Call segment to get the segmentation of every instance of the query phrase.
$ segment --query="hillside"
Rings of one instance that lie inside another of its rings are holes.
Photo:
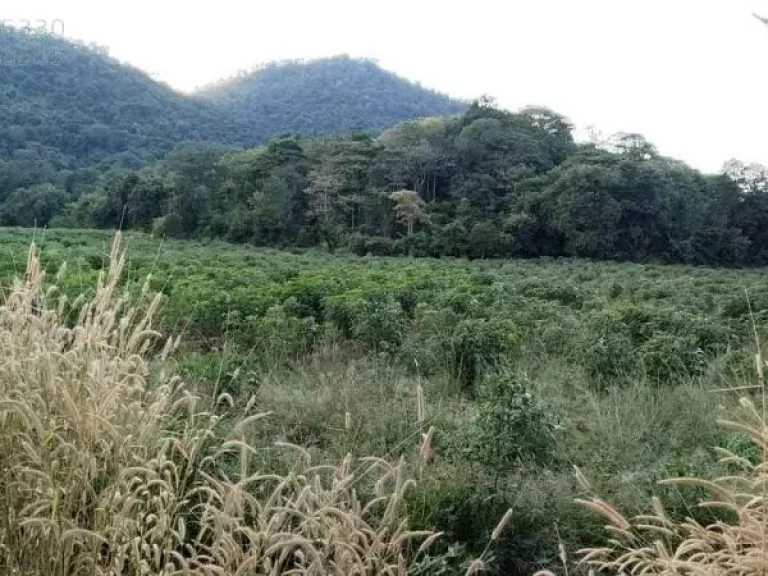
[[[289,62],[272,64],[246,75],[242,75],[203,89],[197,94],[202,98],[216,103],[233,115],[238,115],[262,137],[287,132],[313,135],[350,130],[380,130],[404,121],[431,116],[453,115],[462,112],[467,106],[442,94],[423,88],[381,68],[373,61],[342,56],[303,62]]]
[[[103,49],[77,44],[56,37],[30,35],[5,28],[0,35],[0,222],[24,225],[44,225],[67,202],[90,190],[105,171],[112,169],[136,169],[162,157],[182,141],[203,141],[226,144],[254,144],[255,140],[246,127],[238,126],[219,110],[177,93],[138,70],[109,57]]]
[[[214,146],[256,146],[276,134],[296,131],[311,134],[355,128],[372,129],[391,126],[401,120],[458,112],[462,105],[444,96],[423,89],[382,70],[373,63],[342,58],[310,63],[269,66],[260,73],[223,84],[197,96],[182,95],[137,69],[109,57],[106,50],[52,36],[28,34],[5,27],[0,34],[0,223],[21,225],[44,224],[67,202],[93,189],[102,174],[110,170],[138,169],[159,159],[183,142],[205,142]],[[8,204],[14,204],[13,215],[8,215]]]
[[[109,57],[104,50],[73,43],[51,36],[36,36],[5,29],[0,36],[0,157],[19,161],[36,157],[43,164],[71,168],[94,163],[119,155],[116,164],[137,165],[168,151],[175,143],[186,140],[205,140],[229,144],[254,142],[249,130],[237,126],[218,110],[191,98],[180,95],[168,87],[153,80],[145,73]],[[0,178],[0,189],[9,185]]]

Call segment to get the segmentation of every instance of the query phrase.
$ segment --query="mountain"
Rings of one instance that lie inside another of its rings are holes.
[[[0,157],[13,157],[20,150],[44,150],[61,155],[60,161],[74,165],[90,164],[120,153],[128,154],[124,162],[135,163],[168,151],[177,142],[188,140],[204,140],[227,144],[251,144],[255,142],[253,133],[217,108],[193,98],[181,95],[138,70],[109,57],[104,49],[82,45],[51,36],[29,34],[4,28],[0,34]]]
[[[251,126],[261,138],[284,132],[293,132],[305,135],[315,135],[352,130],[377,131],[405,121],[432,116],[455,115],[466,110],[467,104],[413,83],[381,68],[374,61],[341,56],[307,61],[293,61],[270,64],[256,71],[204,88],[196,94],[199,98],[214,103]]]
[[[51,35],[36,35],[5,27],[0,28],[0,207],[16,191],[16,200],[50,196],[48,191],[56,189],[59,200],[76,197],[91,188],[101,174],[110,169],[135,169],[165,156],[180,143],[192,141],[227,146],[252,146],[265,142],[270,136],[291,131],[309,134],[343,131],[352,128],[372,130],[388,127],[402,120],[460,112],[465,106],[444,96],[421,88],[377,67],[373,62],[341,57],[311,62],[270,65],[256,73],[225,82],[194,95],[182,95],[143,72],[110,57],[104,48],[81,44]],[[40,185],[54,186],[30,192],[28,188]]]

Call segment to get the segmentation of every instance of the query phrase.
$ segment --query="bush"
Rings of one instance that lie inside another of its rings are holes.
[[[357,312],[354,328],[354,336],[368,347],[374,350],[394,350],[399,346],[405,336],[406,320],[403,308],[391,294],[370,294],[362,303]]]
[[[351,298],[347,295],[330,297],[326,302],[326,309],[327,321],[336,328],[343,337],[349,339],[353,338],[355,329],[355,324],[361,304],[358,300]]]
[[[287,313],[286,306],[276,305],[269,308],[263,317],[248,317],[246,321],[248,338],[255,348],[255,353],[264,359],[276,364],[297,359],[301,356],[310,352],[318,334],[318,326],[312,316],[298,318]],[[292,307],[290,300],[287,307]]]
[[[536,402],[520,377],[509,373],[490,375],[484,379],[479,395],[478,414],[471,426],[469,436],[469,457],[490,469],[500,473],[524,462],[531,462],[540,465],[552,464],[554,455],[555,444],[551,419]]]
[[[600,382],[605,381],[623,381],[633,373],[636,368],[636,361],[633,342],[625,335],[618,331],[611,330],[596,334],[592,334],[591,339],[583,349],[582,362],[589,375]]]
[[[374,256],[388,256],[392,254],[394,242],[391,238],[380,236],[366,236],[357,234],[350,237],[349,242],[350,250],[355,254],[359,256],[373,255]]]
[[[179,373],[184,380],[190,382],[197,382],[201,381],[209,384],[211,389],[216,388],[219,392],[226,393],[236,396],[246,396],[252,394],[256,389],[262,377],[263,368],[259,366],[259,359],[254,355],[242,355],[234,353],[228,353],[223,356],[213,355],[190,354],[180,355],[177,359]]]
[[[498,327],[488,321],[480,319],[467,319],[459,322],[455,327],[450,337],[450,348],[452,352],[452,375],[461,383],[462,389],[471,392],[474,384],[488,368],[497,365],[508,347],[508,337]]]
[[[657,334],[644,343],[639,351],[642,364],[647,376],[658,382],[665,382],[676,376],[685,377],[699,373],[705,368],[705,362],[704,351],[696,346],[695,342],[689,337],[687,338],[670,334]]]

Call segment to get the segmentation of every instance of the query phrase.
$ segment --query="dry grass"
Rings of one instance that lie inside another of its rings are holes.
[[[124,262],[117,236],[110,255],[110,267],[101,278],[92,297],[69,306],[62,298],[58,306],[44,306],[56,300],[55,289],[43,295],[43,275],[34,246],[30,249],[26,279],[15,282],[0,312],[0,573],[49,576],[92,575],[146,575],[407,574],[407,557],[419,556],[412,539],[426,537],[422,549],[435,541],[435,535],[410,531],[402,512],[402,498],[411,483],[403,462],[394,465],[379,459],[345,460],[336,467],[313,467],[284,477],[260,474],[253,466],[255,448],[247,443],[248,429],[262,418],[249,403],[229,440],[217,438],[218,417],[179,382],[163,373],[162,362],[175,346],[153,329],[162,303],[145,288],[141,301],[132,302],[119,293],[118,283]],[[366,501],[357,494],[363,480],[372,486],[373,496]],[[63,316],[72,306],[80,312],[70,327]]]
[[[607,529],[611,534],[605,547],[582,550],[582,562],[591,567],[605,572],[622,574],[697,575],[765,575],[768,571],[768,459],[768,427],[763,416],[749,400],[743,399],[742,404],[751,415],[752,425],[733,422],[721,422],[722,427],[745,434],[763,453],[762,461],[755,465],[745,458],[725,450],[720,450],[724,463],[737,469],[739,473],[710,481],[693,478],[670,479],[664,483],[704,488],[711,497],[697,505],[729,512],[733,519],[730,523],[719,521],[707,526],[689,518],[683,521],[674,521],[667,516],[660,500],[654,498],[651,513],[629,519],[598,497],[578,502],[607,519]]]

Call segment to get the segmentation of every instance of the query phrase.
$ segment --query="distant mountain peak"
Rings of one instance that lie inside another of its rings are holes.
[[[369,130],[381,130],[402,122],[426,117],[459,114],[467,108],[467,104],[435,91],[427,89],[380,67],[375,60],[342,55],[308,60],[290,60],[273,62],[259,66],[247,73],[239,73],[231,78],[205,87],[197,92],[196,96],[238,115],[265,135],[284,132],[294,132],[307,135],[317,135],[354,129]]]

